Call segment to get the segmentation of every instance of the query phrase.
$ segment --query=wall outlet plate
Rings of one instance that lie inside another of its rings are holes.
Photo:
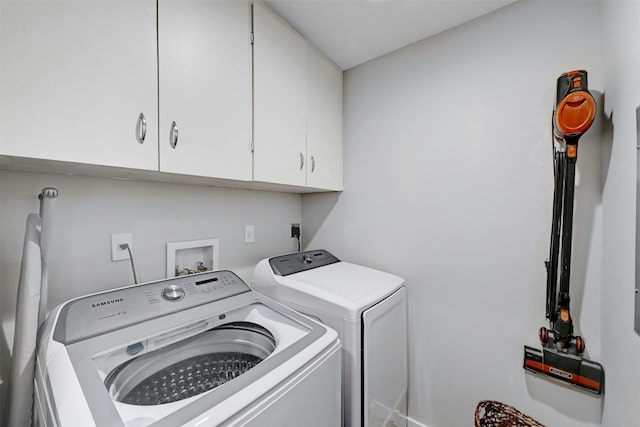
[[[219,239],[210,239],[167,243],[167,278],[207,271],[219,270]]]
[[[119,234],[111,234],[111,250],[112,262],[126,260],[130,259],[130,255],[128,249],[121,249],[120,245],[124,244],[128,244],[133,253],[132,238],[132,233],[121,233]]]
[[[245,228],[245,243],[254,243],[255,241],[255,226],[253,225],[246,225]]]
[[[300,224],[298,223],[292,223],[291,226],[291,238],[298,237],[302,236],[301,235],[301,231]]]

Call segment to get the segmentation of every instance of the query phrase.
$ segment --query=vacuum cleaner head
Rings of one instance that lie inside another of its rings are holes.
[[[596,394],[601,394],[603,389],[604,379],[604,370],[601,364],[591,361],[570,353],[557,350],[547,346],[543,347],[542,351],[528,346],[524,346],[524,369],[536,373],[541,373],[567,383],[575,385],[583,389]]]

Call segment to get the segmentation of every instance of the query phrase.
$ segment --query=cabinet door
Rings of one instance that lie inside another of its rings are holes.
[[[306,179],[305,173],[306,159],[306,44],[300,36],[283,23],[270,11],[260,4],[253,4],[254,59],[254,180],[266,182],[304,186]]]
[[[307,57],[307,155],[308,159],[306,183],[308,187],[332,190],[343,190],[343,135],[342,130],[343,104],[342,100],[343,88],[342,72],[329,60],[313,49],[309,47]]]
[[[1,0],[0,6],[0,154],[6,155],[143,169],[157,170],[157,88],[156,5],[154,0],[142,0],[130,2],[112,1],[11,1]],[[146,134],[143,142],[141,135],[145,126]],[[141,112],[147,125],[142,126]]]
[[[160,111],[160,171],[242,180],[251,180],[251,17],[250,6],[247,1],[195,1],[159,0],[158,7],[159,77]],[[174,121],[177,132],[172,127]],[[177,145],[173,145],[177,136]]]

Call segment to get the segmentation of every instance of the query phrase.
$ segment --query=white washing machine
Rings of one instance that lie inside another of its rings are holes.
[[[343,425],[353,427],[366,426],[403,427],[407,425],[407,307],[406,300],[405,281],[397,276],[362,266],[340,261],[324,249],[289,254],[260,261],[255,268],[252,280],[252,288],[326,324],[337,331],[343,345]]]
[[[326,427],[340,424],[341,384],[341,363],[340,343],[336,332],[251,290],[243,281],[230,271],[216,271],[137,285],[74,299],[58,307],[50,317],[41,336],[36,368],[34,417],[36,426],[125,426],[129,427],[158,426],[227,426],[245,425],[258,426],[295,425],[304,418],[305,424]]]

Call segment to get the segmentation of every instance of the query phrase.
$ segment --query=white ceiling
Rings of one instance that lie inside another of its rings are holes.
[[[345,70],[483,15],[517,0],[264,0],[267,4],[339,66]]]

